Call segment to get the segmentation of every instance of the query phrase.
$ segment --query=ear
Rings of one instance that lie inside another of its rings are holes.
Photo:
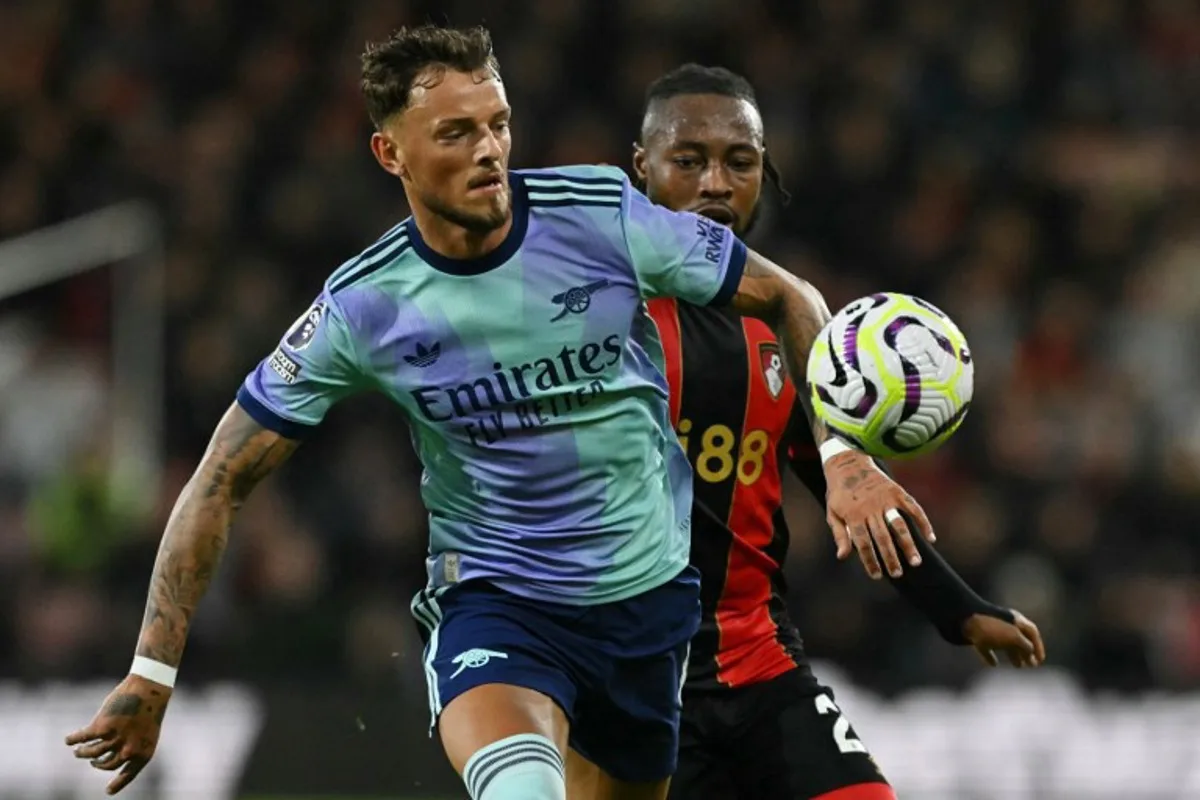
[[[647,178],[646,161],[646,152],[644,147],[639,143],[635,141],[633,144],[633,168],[636,176],[639,182],[645,182]]]
[[[408,176],[406,160],[402,149],[394,137],[385,131],[376,131],[371,135],[370,146],[371,150],[377,161],[386,172],[405,180]]]

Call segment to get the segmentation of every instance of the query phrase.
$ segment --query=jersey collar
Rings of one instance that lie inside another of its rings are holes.
[[[520,175],[509,172],[509,182],[512,198],[513,223],[508,234],[497,248],[479,257],[464,259],[451,258],[435,252],[423,239],[412,216],[406,222],[409,239],[414,249],[423,260],[437,270],[454,275],[466,276],[482,274],[502,265],[514,256],[522,244],[528,227],[528,206],[525,185]]]

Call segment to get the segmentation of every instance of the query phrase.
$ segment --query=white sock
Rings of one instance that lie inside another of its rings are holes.
[[[562,756],[550,740],[538,734],[519,734],[495,742],[477,751],[468,761],[463,771],[463,779],[473,800],[566,800],[565,773]]]

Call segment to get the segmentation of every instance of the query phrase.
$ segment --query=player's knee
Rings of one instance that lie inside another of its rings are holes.
[[[554,744],[544,736],[533,734],[519,734],[495,742],[479,750],[467,762],[462,774],[472,800],[565,800],[566,794],[563,759]]]

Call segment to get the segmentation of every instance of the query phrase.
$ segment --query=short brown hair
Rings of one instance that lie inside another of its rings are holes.
[[[438,80],[446,69],[463,72],[472,72],[485,69],[499,75],[499,64],[494,55],[490,33],[485,27],[453,28],[427,24],[417,27],[402,27],[385,40],[368,44],[362,56],[362,72],[361,85],[370,118],[378,129],[390,115],[407,107],[415,81],[427,70],[435,69]]]

